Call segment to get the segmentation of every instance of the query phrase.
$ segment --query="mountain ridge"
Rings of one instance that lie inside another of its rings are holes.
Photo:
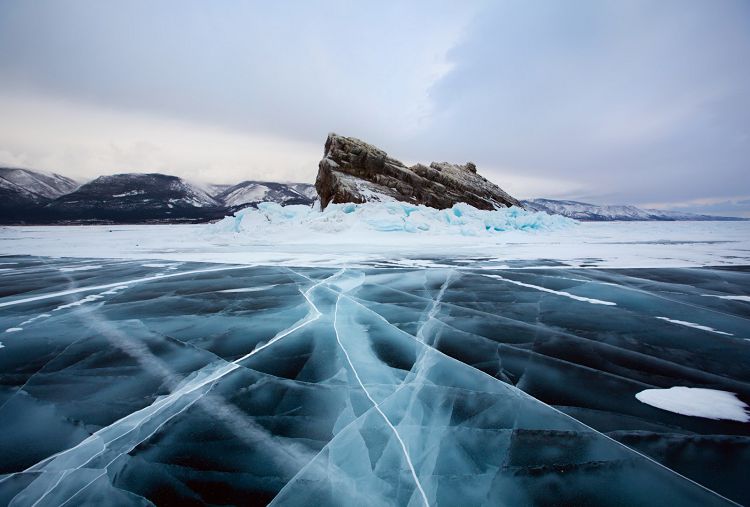
[[[535,211],[542,211],[552,214],[556,214],[583,221],[742,221],[746,219],[738,217],[727,217],[680,212],[673,211],[641,208],[631,205],[599,205],[570,200],[556,200],[540,198],[521,201],[527,209]]]
[[[118,223],[173,223],[213,221],[247,207],[256,207],[261,202],[275,202],[286,205],[293,204],[312,205],[318,196],[313,184],[248,180],[232,185],[197,184],[179,177],[158,173],[123,173],[98,177],[83,184],[59,174],[41,172],[28,169],[0,167],[0,224],[11,225],[35,224]],[[740,217],[725,217],[656,210],[647,210],[633,206],[616,206],[598,205],[569,200],[540,199],[521,200],[526,209],[557,214],[584,221],[672,221],[695,220],[742,221]]]

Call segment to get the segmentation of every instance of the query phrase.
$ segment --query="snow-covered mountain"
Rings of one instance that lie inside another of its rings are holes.
[[[7,206],[11,204],[15,206],[24,205],[32,205],[46,202],[75,190],[80,184],[74,180],[54,173],[46,173],[17,168],[0,168],[0,205]]]
[[[73,180],[56,174],[47,174],[29,170],[0,168],[0,224],[33,223],[109,222],[114,223],[208,221],[221,218],[245,207],[255,207],[261,202],[311,205],[318,196],[312,184],[245,181],[236,185],[196,183],[178,177],[156,173],[147,174],[129,173],[99,177],[81,186]]]
[[[540,199],[521,201],[524,207],[533,211],[540,211],[585,221],[683,221],[696,220],[700,221],[721,220],[743,220],[740,218],[715,216],[650,209],[644,209],[629,205],[599,205],[567,200]]]
[[[285,184],[281,183],[256,181],[245,181],[230,187],[215,195],[215,198],[228,208],[234,210],[250,206],[254,207],[261,202],[273,202],[281,204],[312,204],[317,196],[313,185],[300,183]]]
[[[224,205],[201,188],[178,177],[155,173],[150,174],[129,173],[99,177],[70,193],[60,197],[46,205],[45,209],[51,214],[62,219],[80,220],[135,221],[202,221],[224,215]]]
[[[311,205],[318,197],[315,186],[307,183],[283,183],[249,180],[233,185],[220,185],[191,182],[174,176],[156,173],[147,174],[131,173],[102,176],[80,186],[78,182],[60,175],[16,168],[0,168],[0,223],[12,224],[27,223],[109,222],[116,223],[151,222],[203,222],[218,219],[247,207],[256,208],[259,203],[272,202],[284,205],[298,204]],[[627,205],[598,205],[568,200],[534,199],[521,202],[529,211],[540,211],[586,221],[616,221],[743,220],[735,217],[723,217],[640,208]]]

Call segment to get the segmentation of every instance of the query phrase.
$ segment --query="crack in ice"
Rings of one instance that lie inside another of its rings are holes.
[[[343,273],[345,268],[330,276],[319,281],[304,291],[300,290],[311,309],[307,316],[296,324],[278,333],[268,342],[237,359],[220,367],[198,382],[189,381],[172,393],[143,408],[124,417],[99,430],[70,449],[56,453],[21,472],[12,473],[0,479],[0,483],[20,473],[39,471],[43,474],[53,470],[43,470],[57,460],[69,456],[75,457],[74,452],[102,441],[101,436],[109,432],[116,432],[120,426],[127,426],[130,421],[138,421],[130,429],[119,435],[115,434],[108,442],[105,437],[103,446],[81,464],[62,471],[72,471],[81,469],[108,450],[108,445],[143,427],[143,424],[151,421],[185,397],[207,386],[207,389],[176,412],[159,423],[154,430],[144,437],[125,444],[127,450],[119,453],[104,466],[104,470],[121,456],[152,436],[168,422],[201,399],[217,381],[239,368],[243,367],[240,363],[301,328],[319,319],[322,314],[309,296],[314,289]],[[44,497],[58,486],[63,478],[58,478],[54,485],[43,492]],[[102,474],[75,492],[74,497],[106,472]],[[210,365],[195,373],[199,375],[209,369]],[[29,489],[30,485],[18,493],[16,497]],[[245,269],[247,266],[236,267]],[[42,477],[38,477],[32,484]]]
[[[337,299],[334,314],[333,326],[336,339],[358,383],[366,396],[370,401],[375,409],[382,417],[394,434],[401,447],[415,484],[421,496],[425,506],[429,507],[429,502],[420,482],[404,442],[397,430],[375,400],[373,398],[363,383],[349,355],[340,338],[336,324],[337,324],[338,307],[340,299],[343,295],[341,293]]]
[[[245,269],[252,267],[247,264],[242,266],[230,266],[187,271],[139,278],[130,280],[92,286],[82,287],[29,297],[10,301],[0,302],[0,307],[4,307],[53,298],[79,293],[103,289],[108,289],[119,286],[165,279],[194,274],[210,273],[230,270]]]
[[[578,301],[587,302],[593,304],[612,306],[616,306],[616,303],[587,297],[579,296],[563,291],[559,291],[536,285],[526,283],[506,278],[499,275],[487,274],[483,274],[483,276],[500,280],[513,284],[545,292],[570,298]]]

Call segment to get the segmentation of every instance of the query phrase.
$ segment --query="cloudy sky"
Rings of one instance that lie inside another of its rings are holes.
[[[326,134],[331,131],[363,138],[408,163],[436,160],[477,162],[480,172],[520,198],[542,196],[750,215],[750,3],[746,0],[557,0],[470,2],[297,1],[48,1],[0,0],[0,164],[51,170],[83,179],[114,172],[166,172],[199,181],[226,183],[247,179],[313,182]]]

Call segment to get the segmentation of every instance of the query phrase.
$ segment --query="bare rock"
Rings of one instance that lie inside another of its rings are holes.
[[[420,163],[408,168],[401,162],[388,156],[385,151],[355,138],[341,136],[331,133],[326,140],[324,156],[320,163],[315,186],[324,209],[331,202],[336,203],[396,200],[429,206],[438,209],[450,208],[457,203],[463,202],[480,209],[488,210],[512,206],[522,207],[519,201],[477,173],[476,165],[471,162],[461,165],[433,161],[428,167]]]

